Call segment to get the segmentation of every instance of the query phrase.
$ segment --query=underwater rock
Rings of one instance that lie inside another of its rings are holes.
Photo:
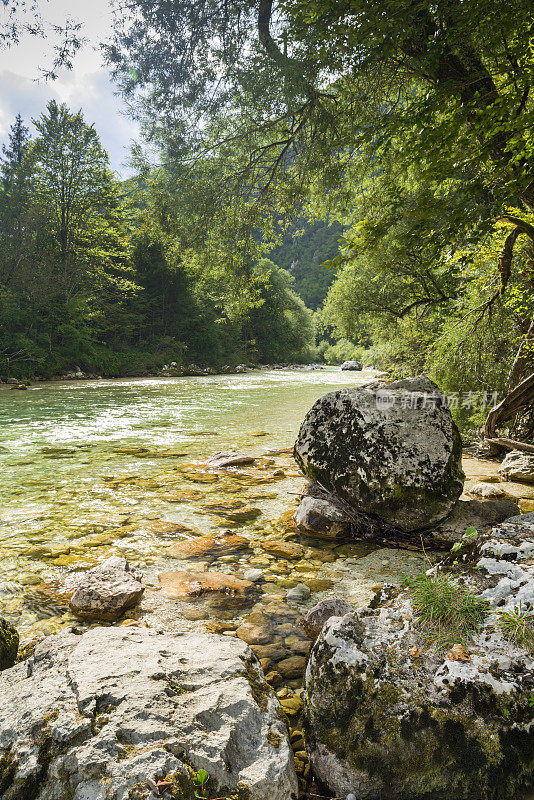
[[[481,497],[484,499],[488,499],[501,497],[505,497],[505,492],[500,487],[493,484],[481,481],[473,485],[469,490],[469,494]]]
[[[279,558],[290,560],[294,560],[302,557],[305,552],[305,548],[297,543],[281,540],[269,540],[261,543],[261,548],[266,552]]]
[[[437,386],[425,376],[387,383],[374,382],[359,388],[346,388],[326,394],[316,402],[304,419],[294,449],[295,459],[306,476],[345,501],[357,511],[376,516],[390,525],[407,532],[426,528],[444,518],[451,510],[462,493],[464,476],[461,464],[461,441],[459,432]]]
[[[254,595],[259,594],[259,587],[251,581],[242,580],[229,574],[212,571],[202,572],[176,571],[160,573],[159,580],[164,592],[168,597],[184,601],[193,601],[201,598],[210,604],[230,608],[237,608],[254,599]]]
[[[12,667],[14,664],[17,656],[19,643],[19,634],[15,627],[13,626],[4,619],[0,617],[0,671]]]
[[[142,576],[140,571],[131,567],[126,559],[118,556],[114,556],[107,559],[101,564],[83,574],[78,580],[76,588],[69,604],[72,611],[77,615],[86,619],[98,619],[113,621],[119,618],[125,611],[134,607],[140,602],[144,592],[144,588],[140,581]]]
[[[505,480],[510,480],[519,482],[534,483],[534,455],[515,450],[508,453],[502,462],[498,471],[500,476]]]
[[[333,616],[340,617],[352,612],[354,609],[345,599],[333,596],[322,600],[307,612],[298,622],[299,625],[311,639],[316,639],[326,622]]]
[[[204,461],[204,465],[214,469],[223,469],[231,467],[253,464],[255,460],[255,458],[234,450],[227,451],[221,451],[214,454]]]
[[[171,556],[184,559],[189,558],[202,558],[211,557],[216,558],[221,556],[235,553],[250,549],[250,543],[248,539],[225,531],[220,533],[213,537],[204,536],[194,539],[182,541],[168,549],[168,552]]]
[[[534,519],[514,518],[494,528],[489,534],[467,540],[445,559],[442,569],[487,604],[476,632],[462,641],[440,642],[430,635],[428,622],[420,621],[409,589],[385,594],[376,609],[369,608],[327,621],[311,652],[307,670],[305,704],[307,739],[312,767],[317,778],[336,796],[353,795],[371,800],[422,800],[427,798],[465,800],[514,800],[534,778],[534,670],[532,609],[534,605]]]
[[[194,797],[193,776],[201,768],[210,776],[210,796],[229,796],[252,800],[296,800],[297,788],[292,752],[277,700],[249,648],[239,639],[196,633],[157,632],[148,628],[96,627],[80,636],[66,631],[39,644],[32,659],[0,674],[0,791],[2,800],[102,800],[152,800],[154,796],[147,781],[169,780],[172,790],[168,797]]]

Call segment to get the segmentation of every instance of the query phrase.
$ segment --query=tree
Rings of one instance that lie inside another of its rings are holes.
[[[289,272],[276,266],[273,262],[263,258],[255,268],[263,284],[261,291],[261,302],[250,310],[249,315],[248,329],[255,355],[260,364],[285,361],[309,361],[313,351],[314,337],[312,314],[294,291],[294,280]]]
[[[2,148],[3,156],[0,171],[0,234],[2,245],[0,277],[0,284],[4,287],[9,287],[13,279],[21,270],[23,262],[28,253],[31,237],[28,230],[33,184],[33,163],[29,154],[30,148],[29,129],[24,125],[21,115],[18,114],[10,130],[9,143]]]
[[[35,189],[35,204],[48,211],[49,219],[49,251],[46,258],[55,262],[54,281],[57,288],[68,298],[89,283],[108,278],[113,270],[118,268],[124,258],[124,244],[120,229],[122,222],[121,218],[119,188],[109,168],[109,157],[102,147],[94,127],[85,123],[82,112],[73,113],[65,106],[52,101],[47,105],[47,112],[34,122],[39,135],[33,144],[32,153],[36,168]]]
[[[81,34],[83,25],[68,16],[63,25],[54,24],[44,19],[39,11],[38,4],[33,0],[10,0],[4,3],[3,16],[0,25],[0,49],[8,49],[19,44],[22,39],[27,36],[31,37],[46,38],[51,44],[52,55],[48,66],[40,70],[44,78],[48,80],[56,80],[60,68],[72,69],[73,57],[86,41]]]
[[[366,178],[379,176],[394,163],[396,176],[417,164],[421,182],[443,187],[459,178],[473,180],[476,195],[459,233],[448,223],[449,244],[462,246],[465,227],[481,218],[479,202],[512,225],[498,260],[500,283],[482,310],[487,314],[509,288],[516,242],[523,236],[534,242],[534,230],[522,215],[505,213],[508,206],[534,210],[534,141],[530,135],[534,114],[531,86],[534,63],[531,1],[513,0],[505,5],[495,0],[311,0],[253,0],[245,5],[237,0],[179,0],[170,6],[165,0],[134,0],[108,53],[127,95],[140,99],[154,139],[173,141],[175,154],[184,161],[213,146],[214,137],[221,147],[238,140],[248,155],[237,171],[253,196],[270,195],[276,185],[280,207],[319,188],[328,202],[347,212]],[[404,212],[410,228],[410,203],[398,198],[397,183],[392,176],[388,188],[390,201],[381,229],[385,236]],[[425,288],[412,282],[415,303],[432,300]],[[422,237],[435,240],[433,229],[423,227]],[[436,302],[442,302],[441,290],[431,290]],[[518,352],[513,364],[526,364]],[[162,117],[173,122],[164,130]]]

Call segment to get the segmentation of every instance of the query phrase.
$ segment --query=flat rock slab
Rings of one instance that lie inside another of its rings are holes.
[[[431,530],[434,541],[444,547],[448,547],[461,540],[467,529],[472,526],[480,533],[486,532],[495,525],[518,513],[520,509],[513,500],[506,498],[481,501],[472,499],[467,501],[459,500],[447,518]]]
[[[144,588],[140,581],[142,572],[131,567],[125,558],[115,556],[109,558],[100,565],[88,571],[78,579],[76,588],[69,604],[72,611],[77,615],[85,619],[98,619],[110,621],[116,620],[127,610],[134,607],[140,602],[144,592]]]
[[[481,481],[474,484],[468,491],[469,494],[486,499],[505,497],[506,495],[502,488],[495,484]]]
[[[147,781],[170,780],[174,797],[193,797],[192,773],[203,768],[210,774],[213,796],[233,796],[240,786],[243,797],[253,800],[296,800],[297,782],[286,728],[280,719],[278,701],[265,682],[257,661],[241,640],[204,634],[157,633],[153,630],[97,627],[80,636],[67,632],[49,638],[39,645],[32,658],[0,674],[0,788],[2,800],[154,800]]]
[[[225,469],[231,467],[254,464],[255,458],[246,454],[231,450],[229,451],[221,451],[214,454],[204,461],[204,466],[207,466],[213,469]]]
[[[213,605],[230,607],[234,608],[242,606],[253,599],[259,592],[257,585],[251,581],[239,579],[231,575],[214,571],[199,572],[185,571],[159,573],[159,580],[166,595],[171,598],[184,601],[193,601],[200,598]]]
[[[247,538],[232,534],[221,533],[213,537],[200,537],[193,540],[187,540],[181,542],[168,549],[169,554],[177,558],[203,558],[210,557],[215,558],[222,555],[232,554],[250,549],[250,543]]]
[[[307,414],[301,426],[294,450],[295,459],[307,477],[345,501],[357,511],[377,517],[392,526],[406,532],[416,531],[441,521],[451,510],[462,493],[464,476],[461,463],[461,439],[457,428],[437,386],[425,376],[400,381],[368,384],[360,388],[346,388],[327,394],[318,400]]]

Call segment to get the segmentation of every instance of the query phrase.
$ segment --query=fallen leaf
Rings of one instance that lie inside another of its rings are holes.
[[[410,656],[415,659],[420,657],[421,655],[421,651],[419,647],[415,646],[409,649],[409,651]]]
[[[450,652],[447,655],[448,659],[452,661],[458,661],[465,662],[470,661],[470,655],[466,652],[464,648],[461,644],[458,643],[453,645]]]

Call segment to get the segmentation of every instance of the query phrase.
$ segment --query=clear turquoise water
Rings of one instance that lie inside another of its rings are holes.
[[[31,633],[42,618],[54,619],[65,610],[61,603],[61,590],[74,570],[92,565],[113,553],[122,552],[137,564],[154,563],[170,538],[153,527],[162,521],[174,521],[196,526],[208,534],[221,523],[201,509],[203,502],[247,494],[246,501],[262,508],[262,522],[248,525],[255,530],[289,508],[300,482],[287,454],[261,479],[251,474],[251,485],[236,486],[229,478],[213,483],[196,482],[183,464],[204,458],[216,451],[235,447],[256,455],[292,445],[304,415],[319,395],[342,386],[360,384],[373,376],[371,372],[341,372],[338,367],[319,371],[259,371],[245,374],[196,378],[135,379],[41,383],[24,392],[0,389],[0,611],[14,620],[21,630]],[[283,479],[268,477],[277,466],[286,469]]]

